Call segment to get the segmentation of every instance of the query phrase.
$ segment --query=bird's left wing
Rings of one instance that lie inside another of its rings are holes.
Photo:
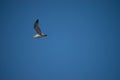
[[[34,28],[37,33],[40,34],[42,33],[40,28],[39,27],[39,20],[37,19],[34,24]]]

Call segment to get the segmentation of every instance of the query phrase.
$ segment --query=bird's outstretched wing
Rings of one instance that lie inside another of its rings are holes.
[[[34,28],[37,33],[37,34],[41,34],[42,33],[40,28],[39,27],[39,20],[37,19],[34,24]]]

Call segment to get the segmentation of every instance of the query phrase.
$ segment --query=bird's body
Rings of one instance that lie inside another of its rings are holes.
[[[32,37],[34,38],[41,38],[46,36],[48,35],[44,34],[39,35],[41,34],[37,34]]]
[[[39,20],[37,19],[34,24],[34,28],[36,32],[36,35],[33,36],[33,38],[41,38],[47,36],[47,34],[42,33],[40,28],[39,27]]]

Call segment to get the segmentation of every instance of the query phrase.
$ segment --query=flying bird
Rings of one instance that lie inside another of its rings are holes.
[[[41,38],[47,36],[47,34],[42,33],[41,29],[39,27],[39,19],[37,19],[34,24],[34,28],[36,32],[36,34],[32,37],[35,38]]]

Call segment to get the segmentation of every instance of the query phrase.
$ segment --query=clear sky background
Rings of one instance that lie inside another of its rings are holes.
[[[0,80],[120,80],[120,0],[0,0]],[[39,19],[41,28],[44,33],[48,34],[48,36],[40,39],[35,39],[31,38],[36,34],[33,28],[33,25],[36,19]]]

